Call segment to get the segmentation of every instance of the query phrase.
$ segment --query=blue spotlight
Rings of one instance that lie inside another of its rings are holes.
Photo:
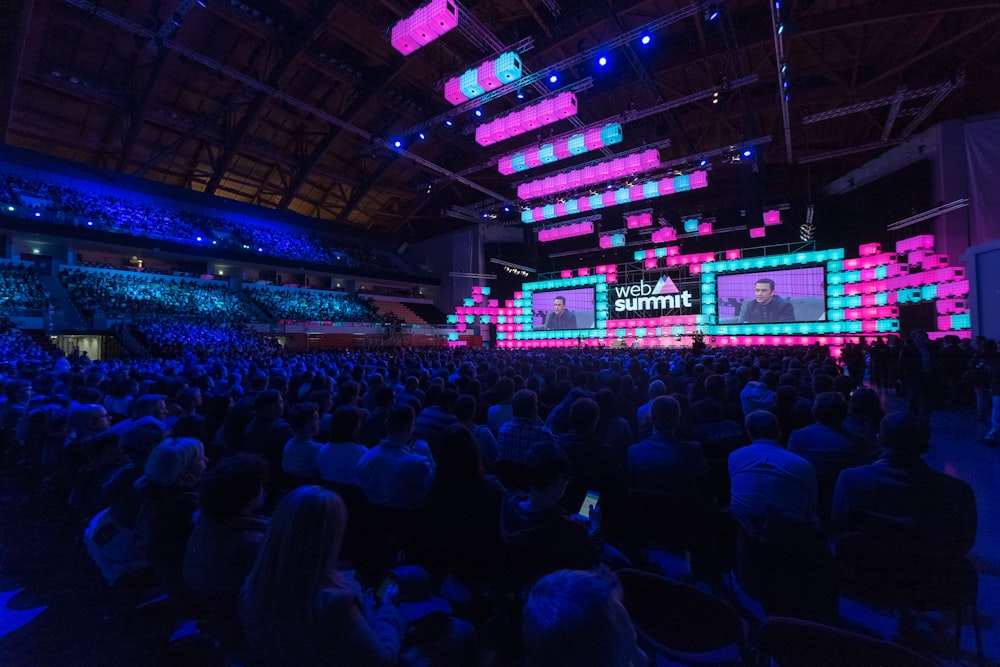
[[[783,23],[778,25],[777,32],[779,35],[784,33],[784,27]]]
[[[608,64],[608,60],[606,56],[601,56],[598,60],[598,62],[599,66],[603,67],[607,65]]]
[[[398,149],[399,148],[401,148],[403,144],[401,140],[397,139],[393,142],[393,146]]]
[[[477,117],[482,117],[483,113],[483,112],[481,108],[477,108],[476,110],[475,108],[474,115]]]
[[[558,82],[559,78],[557,74],[553,73],[554,74],[550,75],[549,80],[550,84],[555,84]]]
[[[704,167],[707,165],[707,161],[706,159],[702,159],[701,161],[700,159],[699,165],[700,167]]]
[[[719,13],[717,10],[712,10],[709,12],[708,19],[709,21],[713,21],[718,17]]]
[[[641,37],[640,42],[643,45],[649,45],[651,41],[651,35],[647,34],[646,34]]]
[[[743,157],[750,157],[752,154],[752,150],[750,149],[745,149],[742,153]]]
[[[452,127],[454,124],[451,118],[444,120],[445,127]]]
[[[426,134],[423,132],[419,132],[418,134],[418,138],[421,140],[425,140],[426,138]]]
[[[510,212],[510,208],[509,206],[505,206],[504,209],[504,211],[509,213]]]
[[[516,95],[517,99],[521,100],[525,99],[525,95],[522,89],[518,87]]]

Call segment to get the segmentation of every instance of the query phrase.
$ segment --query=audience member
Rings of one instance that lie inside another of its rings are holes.
[[[387,421],[387,435],[377,446],[366,453],[358,463],[357,474],[366,497],[373,503],[379,506],[397,509],[417,509],[422,503],[433,481],[434,473],[434,460],[426,443],[422,441],[411,442],[415,418],[409,406],[397,406],[390,411]]]
[[[361,411],[349,405],[343,405],[333,412],[330,422],[330,442],[322,446],[317,455],[317,466],[320,477],[325,481],[361,487],[361,483],[357,471],[359,462],[369,449],[357,442],[361,421]]]

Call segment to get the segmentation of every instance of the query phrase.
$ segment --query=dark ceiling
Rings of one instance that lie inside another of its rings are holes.
[[[379,237],[422,238],[462,225],[514,202],[516,178],[498,174],[495,157],[537,139],[532,135],[482,149],[469,133],[476,120],[470,111],[455,115],[453,128],[441,122],[454,108],[442,98],[442,81],[512,45],[521,45],[526,73],[574,60],[651,22],[663,23],[645,48],[632,39],[606,52],[611,62],[601,70],[590,57],[560,70],[560,87],[593,76],[593,85],[577,93],[582,125],[625,114],[624,141],[613,154],[666,140],[661,159],[683,165],[691,156],[764,137],[749,165],[723,165],[721,155],[710,160],[723,186],[726,170],[751,169],[768,201],[799,197],[933,123],[1000,110],[1000,3],[980,0],[780,0],[781,35],[778,41],[769,2],[756,0],[690,4],[682,0],[468,0],[460,6],[461,26],[405,58],[390,46],[388,27],[417,8],[417,2],[400,0],[31,0],[10,3],[4,40],[0,122],[6,144],[125,174],[359,228]],[[523,103],[510,94],[483,105],[485,120]],[[788,71],[787,124],[779,72],[779,47]],[[703,196],[719,201],[727,190],[708,188]],[[550,129],[559,134],[574,127],[565,119]],[[406,143],[401,154],[388,144],[399,136]],[[815,114],[843,109],[825,120]],[[720,90],[719,104],[712,104],[711,91]],[[540,93],[529,85],[528,101]],[[710,5],[720,13],[708,21]],[[748,76],[752,84],[732,86]],[[425,127],[426,141],[414,136]]]

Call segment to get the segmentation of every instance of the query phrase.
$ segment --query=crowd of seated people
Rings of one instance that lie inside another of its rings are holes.
[[[0,263],[0,316],[23,314],[27,311],[38,311],[47,309],[50,303],[50,299],[33,267],[13,264]]]
[[[299,289],[275,289],[246,287],[243,292],[265,312],[279,320],[291,320],[296,322],[311,321],[356,322],[378,322],[382,321],[370,300],[348,294]]]
[[[240,324],[223,322],[212,324],[201,322],[158,317],[135,319],[129,323],[129,330],[142,346],[156,357],[171,358],[184,358],[190,355],[198,357],[214,356],[227,357],[237,354],[269,354],[275,343],[259,335],[253,328]]]
[[[894,414],[881,423],[880,451],[872,441],[868,422],[879,417],[846,407],[855,399],[837,360],[823,346],[690,351],[636,350],[525,351],[420,349],[296,353],[281,349],[222,355],[207,347],[186,348],[180,359],[81,361],[57,375],[34,364],[6,366],[7,404],[22,404],[16,446],[26,462],[41,467],[51,498],[87,498],[87,510],[109,509],[91,519],[87,545],[105,573],[112,558],[144,568],[160,581],[178,615],[202,617],[232,657],[251,655],[321,664],[342,660],[378,664],[415,664],[412,656],[438,652],[436,664],[473,665],[464,618],[479,631],[490,610],[517,611],[537,579],[562,570],[606,570],[634,564],[652,568],[645,542],[647,515],[631,511],[638,500],[686,508],[730,533],[722,558],[763,602],[766,611],[831,621],[827,588],[802,575],[794,559],[781,561],[785,577],[758,570],[778,545],[791,548],[816,570],[833,558],[828,536],[868,530],[873,516],[915,536],[942,529],[934,493],[956,498],[949,555],[964,555],[975,532],[975,501],[965,483],[930,472],[919,456],[931,445],[917,415]],[[883,474],[913,487],[899,497],[925,499],[878,513],[879,471],[888,466],[909,472]],[[97,541],[101,526],[110,522],[135,539],[109,554]],[[574,517],[589,490],[601,494],[587,521]],[[613,578],[600,584],[600,600],[614,601]],[[124,401],[131,415],[112,413],[106,406]],[[698,578],[709,558],[681,576]],[[24,381],[35,387],[34,396],[16,393]],[[527,634],[529,654],[543,649]],[[615,420],[601,419],[610,400]],[[225,569],[225,582],[204,574]]]
[[[310,234],[287,231],[268,225],[253,225],[223,217],[161,207],[154,204],[107,195],[86,192],[72,187],[14,175],[4,175],[0,181],[0,203],[29,207],[46,214],[46,219],[74,226],[82,226],[139,237],[161,239],[202,247],[208,246],[301,261],[317,262],[347,269],[357,268],[387,272],[400,270],[386,255],[370,248],[340,244]]]
[[[229,290],[228,285],[166,278],[148,278],[139,274],[107,273],[65,268],[60,272],[60,278],[74,304],[82,314],[100,312],[109,317],[161,314],[180,316],[194,316],[210,322],[251,322],[257,319],[248,303],[236,293]]]

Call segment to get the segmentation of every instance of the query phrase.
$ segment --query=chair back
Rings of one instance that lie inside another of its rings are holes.
[[[689,585],[671,581],[661,576],[639,570],[621,569],[617,573],[624,590],[624,604],[635,626],[642,645],[681,664],[742,664],[745,645],[744,627],[737,611],[724,601]]]
[[[901,646],[846,630],[804,620],[772,616],[758,631],[754,645],[762,664],[769,664],[772,659],[783,667],[840,667],[845,664],[854,667],[931,667],[937,664]]]

